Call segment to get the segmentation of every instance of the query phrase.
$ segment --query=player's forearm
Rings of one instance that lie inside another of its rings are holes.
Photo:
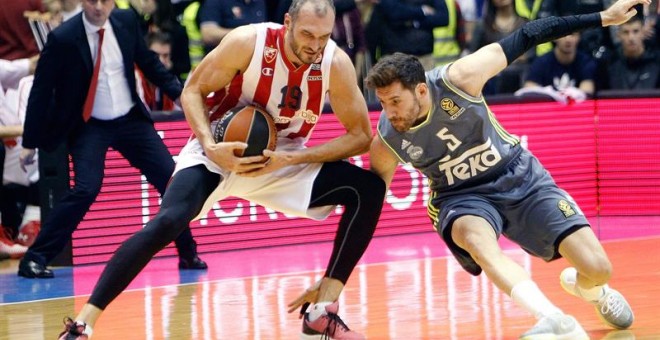
[[[534,46],[560,38],[575,32],[589,28],[601,27],[602,23],[600,13],[591,13],[591,14],[560,17],[551,17],[535,20],[527,23],[510,35],[498,42],[501,46],[507,60],[507,64],[510,64]]]
[[[214,143],[209,120],[203,101],[202,97],[198,91],[192,90],[185,88],[181,96],[181,101],[185,117],[193,133],[200,142],[203,147]]]
[[[293,164],[306,163],[313,163],[330,162],[339,160],[362,154],[368,150],[371,137],[368,133],[362,132],[349,133],[331,140],[323,144],[311,147],[301,150],[295,157]]]

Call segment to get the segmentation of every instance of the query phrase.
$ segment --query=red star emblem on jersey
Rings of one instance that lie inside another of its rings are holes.
[[[266,46],[264,49],[264,58],[267,63],[272,63],[277,56],[278,52],[278,50],[274,48]]]

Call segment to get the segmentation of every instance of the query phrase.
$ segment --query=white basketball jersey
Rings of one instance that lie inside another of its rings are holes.
[[[284,44],[285,26],[273,23],[252,24],[258,32],[253,56],[245,73],[235,76],[228,87],[213,94],[207,101],[207,105],[210,109],[210,118],[213,122],[228,110],[236,106],[253,105],[263,108],[274,118],[278,131],[278,147],[292,144],[303,145],[308,139],[314,127],[320,118],[328,89],[331,64],[336,45],[333,41],[329,40],[324,50],[315,63],[296,67],[287,58],[284,52]]]

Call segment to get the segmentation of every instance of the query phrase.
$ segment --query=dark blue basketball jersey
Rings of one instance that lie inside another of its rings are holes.
[[[427,84],[431,92],[433,106],[425,121],[404,133],[395,130],[383,111],[378,122],[378,135],[384,142],[398,157],[401,162],[410,164],[424,174],[430,181],[430,189],[439,192],[467,187],[495,177],[504,166],[521,153],[519,140],[505,131],[496,119],[482,97],[473,97],[457,88],[447,80],[446,73],[449,65],[426,72]]]

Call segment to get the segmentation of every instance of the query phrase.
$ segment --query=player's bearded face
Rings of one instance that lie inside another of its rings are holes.
[[[402,108],[402,112],[396,122],[392,122],[394,128],[399,132],[403,132],[407,131],[414,126],[421,123],[417,121],[421,111],[421,107],[420,102],[413,93],[412,100],[406,101],[409,103],[406,107]]]
[[[394,129],[400,132],[406,132],[412,127],[420,123],[425,117],[420,118],[421,108],[421,104],[415,92],[404,88],[398,82],[385,87],[376,89],[376,94],[379,98],[388,118]]]

